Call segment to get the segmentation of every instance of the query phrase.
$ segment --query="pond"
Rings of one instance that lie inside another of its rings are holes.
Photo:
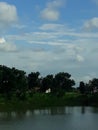
[[[0,112],[0,130],[89,130],[98,130],[98,108],[90,107],[55,107],[56,108],[52,108],[37,110],[39,109],[35,110],[29,111],[31,110],[26,111],[8,112]]]

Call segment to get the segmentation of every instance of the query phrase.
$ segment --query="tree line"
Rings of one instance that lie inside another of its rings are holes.
[[[27,75],[25,71],[14,68],[10,68],[6,66],[2,65],[0,65],[0,94],[9,98],[10,97],[13,95],[17,96],[18,97],[25,97],[25,94],[28,93],[44,93],[49,89],[51,90],[51,94],[58,95],[56,96],[61,96],[66,92],[74,92],[72,91],[80,92],[82,94],[86,94],[90,93],[97,92],[98,86],[98,79],[96,78],[93,79],[87,83],[83,83],[85,82],[81,81],[79,87],[76,88],[74,87],[75,83],[74,79],[71,79],[71,74],[70,74],[66,72],[60,72],[54,75],[53,74],[45,76],[46,77],[41,77],[40,73],[38,72],[31,72],[31,73]]]

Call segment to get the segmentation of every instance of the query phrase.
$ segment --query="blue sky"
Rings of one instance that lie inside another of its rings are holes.
[[[54,74],[62,71],[69,72],[72,76],[77,82],[81,80],[87,81],[95,77],[98,77],[97,69],[98,69],[98,0],[20,0],[0,0],[0,64],[5,65],[11,67],[15,67],[24,70],[28,73],[32,71],[40,71],[41,75]]]

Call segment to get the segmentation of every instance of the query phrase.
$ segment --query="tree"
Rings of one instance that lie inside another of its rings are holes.
[[[12,69],[8,67],[4,66],[0,66],[0,93],[8,97],[10,97],[12,95],[17,93],[17,91],[23,94],[24,93],[26,92],[27,84],[26,75],[25,75],[26,73],[24,71],[15,69],[16,68],[12,68]]]
[[[84,94],[86,91],[86,87],[84,82],[82,80],[79,85],[79,88],[78,88],[81,94]]]
[[[66,92],[67,92],[72,90],[72,86],[76,85],[75,84],[75,81],[69,78],[72,76],[68,73],[62,72],[61,72],[57,74],[56,73],[54,80],[54,85],[52,91],[55,91],[53,92],[62,90]]]
[[[30,90],[35,88],[36,87],[40,86],[39,85],[39,77],[40,73],[38,72],[31,72],[28,76],[28,86]]]
[[[26,73],[24,71],[15,69],[12,68],[13,73],[13,77],[15,81],[14,80],[13,86],[14,84],[14,91],[22,96],[24,96],[26,91],[27,91],[27,80]]]
[[[96,78],[92,78],[94,79],[90,80],[88,86],[89,84],[89,88],[91,92],[95,92],[93,91],[97,92],[98,90],[98,79]]]
[[[45,92],[46,90],[50,88],[50,90],[53,86],[53,75],[47,75],[47,76],[43,78],[41,83],[40,90],[41,92]]]

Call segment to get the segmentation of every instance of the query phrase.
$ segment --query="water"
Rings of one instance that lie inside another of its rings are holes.
[[[40,110],[25,111],[21,112],[20,111],[14,112],[1,112],[0,115],[0,130],[89,130],[98,130],[98,108],[88,107],[58,107],[60,108],[55,108]]]

